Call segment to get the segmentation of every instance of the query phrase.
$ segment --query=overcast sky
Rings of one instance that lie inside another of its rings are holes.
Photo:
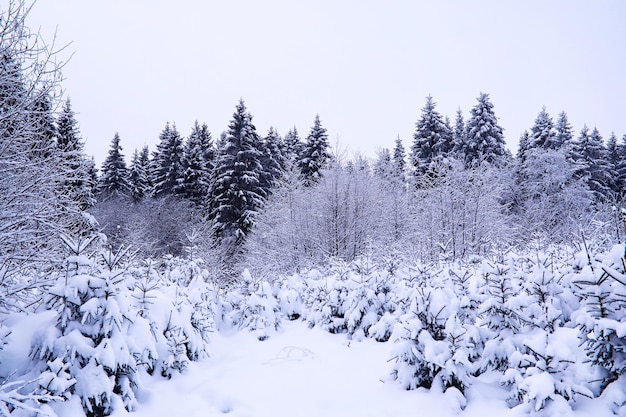
[[[175,122],[180,133],[187,137],[195,120],[206,123],[215,138],[226,129],[240,97],[244,99],[260,135],[273,125],[282,135],[295,125],[305,138],[318,112],[331,140],[351,152],[373,157],[381,147],[391,147],[398,134],[408,149],[427,94],[432,94],[439,111],[453,120],[458,107],[467,117],[480,92],[489,93],[513,154],[522,131],[531,127],[543,105],[553,117],[565,110],[577,134],[585,123],[597,127],[606,139],[613,130],[620,137],[626,133],[626,2],[620,0],[502,1],[299,1],[287,0],[205,1],[113,0],[101,1],[69,0],[39,0],[26,23],[33,29],[39,29],[48,40],[56,29],[58,45],[72,42],[68,50],[75,53],[63,71],[65,92],[71,97],[88,153],[101,165],[115,132],[119,132],[126,157],[146,143],[153,151],[166,121]]]

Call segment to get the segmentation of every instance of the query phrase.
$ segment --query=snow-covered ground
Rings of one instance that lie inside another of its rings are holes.
[[[116,417],[130,415],[137,417],[190,416],[277,417],[281,416],[318,417],[346,416],[373,417],[433,416],[442,417],[462,415],[471,417],[528,415],[524,407],[509,409],[504,402],[506,392],[494,383],[495,374],[483,376],[471,389],[468,408],[459,412],[456,398],[437,389],[406,391],[392,381],[385,382],[390,372],[389,362],[392,342],[379,343],[369,339],[360,342],[350,341],[346,335],[334,335],[317,328],[310,329],[302,321],[284,322],[279,332],[265,341],[259,341],[251,332],[241,331],[213,335],[211,346],[211,357],[191,364],[183,374],[176,374],[169,380],[158,378],[145,379],[146,387],[139,399],[140,404],[136,412],[130,414],[122,409],[112,415]],[[600,417],[613,415],[596,400],[593,404],[579,404],[574,413],[559,407],[554,409],[555,415],[567,415]],[[71,417],[76,410],[68,404],[61,417]]]

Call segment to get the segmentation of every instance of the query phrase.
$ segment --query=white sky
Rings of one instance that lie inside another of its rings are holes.
[[[188,136],[194,121],[206,122],[215,139],[225,130],[240,96],[245,102],[261,135],[273,124],[282,135],[294,124],[305,138],[318,112],[332,140],[351,152],[374,156],[378,148],[391,147],[398,134],[408,149],[427,94],[433,95],[439,111],[453,119],[460,106],[466,119],[480,92],[489,93],[513,154],[522,131],[531,127],[543,104],[553,117],[565,109],[577,134],[585,123],[597,127],[606,139],[613,130],[620,137],[626,133],[626,2],[620,0],[430,1],[388,1],[324,0],[312,1],[266,0],[215,1],[113,0],[101,1],[69,0],[38,0],[27,23],[33,29],[39,28],[48,40],[56,28],[59,44],[73,42],[69,49],[76,52],[64,70],[64,88],[72,100],[89,153],[95,156],[100,166],[115,132],[119,132],[126,156],[147,143],[153,151],[166,121],[175,122],[182,135]]]

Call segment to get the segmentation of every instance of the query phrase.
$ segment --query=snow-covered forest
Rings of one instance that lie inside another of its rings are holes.
[[[495,106],[488,94],[480,92],[473,107],[449,116],[438,112],[435,97],[428,96],[415,121],[415,132],[406,149],[401,138],[388,138],[375,158],[346,155],[331,143],[321,115],[311,115],[311,127],[294,127],[287,132],[257,132],[251,112],[241,98],[224,132],[210,132],[202,121],[182,128],[166,120],[155,149],[124,150],[124,138],[115,132],[105,161],[99,168],[85,150],[76,113],[62,85],[63,51],[27,28],[28,3],[11,0],[0,13],[0,415],[108,415],[142,410],[142,394],[149,381],[183,376],[192,363],[209,359],[217,335],[251,331],[258,344],[275,337],[293,320],[347,339],[353,344],[374,341],[388,345],[388,372],[379,378],[400,390],[443,393],[460,413],[481,401],[486,385],[502,390],[502,405],[523,414],[572,415],[590,407],[620,416],[626,414],[626,279],[625,228],[626,136],[569,123],[566,111],[541,108],[513,152],[507,149]]]

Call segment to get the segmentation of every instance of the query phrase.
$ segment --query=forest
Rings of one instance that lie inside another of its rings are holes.
[[[117,409],[135,410],[142,377],[168,378],[205,356],[211,333],[225,326],[253,331],[261,341],[272,336],[283,320],[300,320],[355,340],[401,341],[395,345],[393,379],[405,389],[438,389],[458,393],[461,410],[473,383],[487,372],[499,373],[511,407],[524,406],[537,413],[565,404],[575,411],[577,398],[593,399],[612,392],[615,415],[625,413],[626,279],[625,230],[626,134],[604,133],[586,125],[574,130],[564,110],[554,117],[543,107],[520,138],[515,153],[508,150],[490,95],[480,92],[473,107],[449,117],[438,112],[435,97],[426,97],[407,149],[400,138],[389,138],[375,158],[345,155],[339,147],[332,148],[322,115],[312,115],[308,130],[258,132],[243,98],[236,103],[231,121],[222,133],[211,132],[200,120],[181,133],[174,122],[165,121],[156,146],[124,152],[122,136],[115,132],[102,167],[85,153],[78,120],[68,93],[62,90],[62,68],[55,49],[25,24],[29,8],[24,2],[11,0],[0,18],[0,415],[57,415],[66,401],[79,401],[86,416],[108,415]],[[12,337],[21,316],[34,316],[51,325],[33,335],[27,358],[16,360]],[[583,362],[569,360],[580,352]]]

